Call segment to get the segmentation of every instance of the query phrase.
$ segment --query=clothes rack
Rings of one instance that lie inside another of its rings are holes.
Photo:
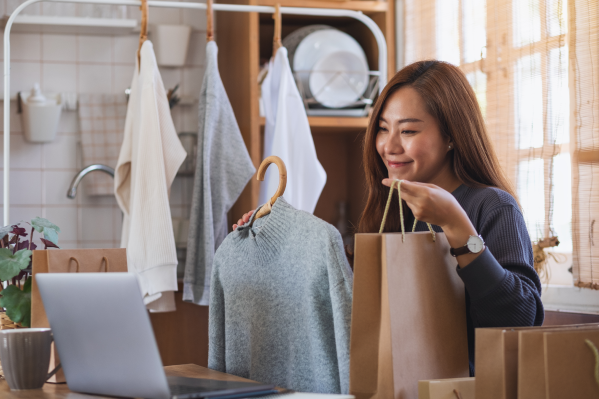
[[[27,0],[15,9],[9,18],[5,26],[4,43],[4,132],[4,170],[3,215],[4,225],[9,225],[10,189],[10,99],[10,51],[10,35],[12,24],[20,12],[32,4],[40,2],[89,4],[139,6],[143,3],[137,0]],[[387,80],[387,47],[385,38],[381,30],[373,20],[359,11],[319,8],[287,7],[280,7],[280,14],[340,17],[353,18],[365,24],[373,34],[378,45],[379,83],[379,93],[386,84]],[[215,11],[234,12],[252,12],[272,14],[276,11],[275,7],[266,6],[220,4],[214,3],[211,8]],[[203,3],[179,2],[148,0],[146,4],[150,7],[163,8],[196,9],[206,10],[207,5]]]

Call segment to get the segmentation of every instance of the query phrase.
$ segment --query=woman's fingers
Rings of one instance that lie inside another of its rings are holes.
[[[245,223],[249,222],[249,220],[254,212],[253,210],[243,215],[243,223]]]
[[[392,182],[395,180],[393,179],[385,178],[387,179],[383,179],[382,184],[383,182],[383,185],[390,187]]]
[[[422,194],[426,191],[427,187],[421,183],[408,181],[403,179],[401,185],[402,198],[408,200],[404,197],[407,195],[411,197],[418,196]],[[383,184],[389,187],[396,180],[387,178],[382,181]],[[397,188],[397,184],[396,184],[394,188]]]
[[[254,210],[252,210],[247,213],[243,215],[241,219],[239,219],[237,223],[232,226],[233,230],[234,230],[238,229],[236,228],[247,223],[253,214],[254,212]]]

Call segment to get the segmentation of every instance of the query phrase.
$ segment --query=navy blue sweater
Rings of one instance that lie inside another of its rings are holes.
[[[473,188],[462,185],[452,193],[467,214],[476,230],[483,238],[487,247],[484,252],[463,269],[457,268],[457,273],[465,284],[466,292],[467,325],[470,372],[474,376],[474,329],[478,327],[506,327],[542,325],[544,317],[544,311],[541,299],[541,284],[538,276],[533,267],[533,255],[532,246],[522,214],[515,199],[505,191],[495,188]],[[414,218],[408,207],[405,215],[405,226],[412,226]],[[425,223],[419,221],[415,231],[426,231],[427,227]],[[433,226],[436,231],[443,231],[437,226]]]

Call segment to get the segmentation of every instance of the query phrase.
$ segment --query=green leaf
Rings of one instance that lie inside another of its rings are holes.
[[[30,221],[35,230],[40,233],[44,232],[44,237],[58,246],[58,232],[60,232],[60,228],[46,219],[38,217],[36,217]],[[32,239],[32,237],[29,238]]]
[[[35,217],[35,218],[31,220],[31,223],[33,227],[34,227],[36,231],[41,232],[46,228],[50,228],[56,230],[56,232],[60,232],[60,228],[46,219],[39,217]]]
[[[0,228],[0,240],[4,238],[12,229],[12,227],[10,224],[9,226],[5,226]]]
[[[18,275],[21,270],[27,268],[30,262],[32,251],[25,249],[19,250],[14,254],[7,248],[0,248],[0,281],[6,281]]]
[[[10,285],[0,292],[1,297],[0,300],[0,306],[6,308],[6,314],[14,323],[20,323],[25,327],[30,327],[31,317],[31,287],[32,277],[29,277],[25,283],[22,290],[14,285]]]
[[[43,232],[45,239],[50,241],[56,245],[58,245],[58,236],[57,231],[51,228],[47,227],[45,227]]]

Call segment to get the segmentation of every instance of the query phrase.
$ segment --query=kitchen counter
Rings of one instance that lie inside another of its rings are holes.
[[[37,390],[11,391],[6,381],[2,378],[0,381],[0,397],[3,399],[42,399],[96,399],[109,398],[104,396],[83,394],[70,391],[66,384],[45,384],[43,388]],[[176,376],[196,378],[205,378],[218,380],[239,381],[253,381],[236,376],[212,370],[193,364],[180,365],[168,366],[164,368],[167,376]]]

